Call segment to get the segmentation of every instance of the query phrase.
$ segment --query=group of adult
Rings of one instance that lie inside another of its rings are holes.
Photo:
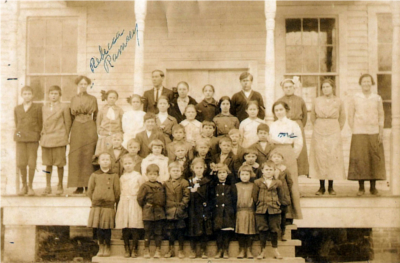
[[[311,142],[310,155],[308,156],[305,142],[304,127],[307,121],[307,110],[304,101],[301,97],[294,95],[295,84],[293,80],[287,79],[281,83],[285,95],[274,103],[272,109],[276,119],[270,126],[270,137],[275,146],[285,153],[285,161],[289,171],[297,183],[297,175],[307,175],[320,180],[320,188],[315,194],[320,195],[325,193],[325,180],[329,180],[328,193],[336,194],[333,188],[333,180],[346,180],[341,136],[341,132],[346,120],[344,104],[335,94],[335,82],[331,79],[323,80],[320,87],[322,95],[315,99],[311,112],[311,121],[314,128]],[[348,180],[357,180],[359,184],[358,196],[365,194],[364,181],[369,180],[371,186],[370,191],[374,196],[379,194],[375,186],[377,180],[386,180],[383,147],[383,131],[384,115],[382,99],[379,95],[372,93],[372,87],[375,83],[373,77],[369,74],[363,74],[358,81],[362,91],[354,95],[349,104],[348,111],[348,123],[352,130],[352,136]],[[98,138],[96,126],[96,118],[98,110],[97,98],[87,93],[87,89],[92,80],[84,76],[80,76],[75,80],[79,93],[71,99],[72,125],[70,139],[69,166],[68,187],[77,187],[75,193],[81,193],[88,184],[89,177],[93,172],[92,159],[94,155]],[[184,110],[187,105],[194,104],[202,119],[211,121],[218,114],[220,105],[212,96],[215,91],[213,86],[208,84],[203,88],[204,100],[199,103],[188,95],[189,89],[188,83],[183,81],[178,83],[175,92],[163,86],[165,76],[163,72],[155,69],[152,73],[153,88],[145,91],[142,99],[144,112],[158,113],[157,104],[158,98],[165,95],[170,101],[170,111],[179,123],[185,119]],[[245,72],[239,77],[242,89],[231,97],[230,113],[238,118],[240,122],[247,118],[246,106],[249,101],[256,100],[259,107],[258,117],[264,121],[265,115],[265,105],[261,94],[252,89],[253,76],[249,72]]]

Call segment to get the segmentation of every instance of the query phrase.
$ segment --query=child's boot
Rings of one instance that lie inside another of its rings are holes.
[[[207,259],[208,257],[205,250],[202,250],[201,253],[201,258],[203,259]]]
[[[285,234],[285,230],[282,230],[281,235],[281,240],[283,241],[287,241],[287,238]]]
[[[103,257],[104,251],[104,245],[99,242],[98,245],[99,243],[99,250],[96,256],[99,257]]]
[[[106,244],[105,246],[104,244],[104,252],[103,257],[109,257],[111,253],[110,250],[110,245]]]
[[[218,259],[222,257],[222,249],[219,249],[216,255],[215,254],[215,259]]]
[[[239,248],[239,253],[237,257],[239,259],[244,258],[244,253],[245,255],[244,250],[243,248]]]
[[[251,247],[248,247],[247,250],[247,258],[249,259],[253,259],[254,257],[251,250],[252,250]]]
[[[191,250],[189,257],[191,259],[197,258],[196,257],[196,251],[195,250]]]
[[[379,196],[380,194],[376,188],[376,180],[371,180],[370,183],[370,191],[371,195]]]
[[[174,255],[174,246],[172,245],[170,245],[169,250],[165,255],[164,257],[167,258],[173,257]]]
[[[129,245],[126,245],[124,246],[125,250],[124,257],[127,258],[129,258],[131,256],[130,251]]]
[[[314,194],[317,195],[322,195],[324,194],[326,190],[325,189],[325,180],[320,180],[320,186],[319,190]]]
[[[280,254],[277,248],[273,248],[274,258],[278,259],[282,259],[283,258]]]
[[[178,255],[179,258],[182,259],[185,257],[183,250],[179,250]]]
[[[154,258],[160,258],[161,256],[160,249],[161,248],[157,247],[154,255]]]
[[[267,249],[263,248],[260,253],[257,257],[257,259],[263,259],[265,254],[265,250]]]
[[[228,249],[226,249],[223,254],[223,258],[225,259],[229,259],[229,254]]]
[[[144,252],[144,258],[150,258],[149,248],[147,247],[145,247]]]
[[[364,184],[364,180],[359,180],[359,191],[357,192],[357,196],[361,196],[364,195],[365,191]]]
[[[131,251],[131,256],[132,258],[136,258],[138,256],[136,251],[137,250],[133,248]]]

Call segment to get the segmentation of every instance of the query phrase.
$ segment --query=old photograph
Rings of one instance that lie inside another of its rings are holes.
[[[1,9],[1,116],[1,262],[95,262],[99,263],[172,262],[242,262],[329,263],[333,262],[400,263],[400,0],[364,1],[296,1],[282,0],[232,1],[190,0],[170,1],[2,0]]]

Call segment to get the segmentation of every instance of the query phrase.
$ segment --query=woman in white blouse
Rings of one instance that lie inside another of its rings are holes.
[[[370,192],[373,196],[379,194],[375,186],[377,180],[385,180],[386,178],[383,144],[384,113],[382,99],[379,95],[372,93],[371,86],[376,84],[370,74],[364,74],[358,80],[363,92],[355,94],[349,104],[349,112],[348,121],[353,133],[351,141],[350,156],[350,161],[348,175],[348,180],[359,180],[359,190],[357,195],[361,196],[365,193],[364,184],[364,180],[370,180]]]
[[[270,142],[275,144],[275,148],[271,152],[271,154],[276,151],[282,154],[284,158],[284,162],[291,176],[293,183],[291,191],[292,195],[292,205],[288,212],[287,218],[298,219],[302,219],[302,214],[300,204],[300,194],[298,184],[298,176],[297,159],[302,150],[303,144],[302,132],[298,124],[294,121],[287,118],[287,113],[290,109],[286,103],[282,101],[278,101],[273,104],[272,110],[277,120],[270,125]]]

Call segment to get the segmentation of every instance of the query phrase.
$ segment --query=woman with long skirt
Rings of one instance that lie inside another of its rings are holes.
[[[287,114],[290,110],[289,105],[282,101],[278,101],[273,104],[272,110],[277,120],[270,125],[270,142],[275,144],[275,148],[271,152],[271,156],[276,150],[283,155],[286,167],[292,177],[293,183],[291,191],[292,195],[292,203],[288,210],[287,219],[302,219],[302,213],[300,205],[300,195],[298,181],[298,170],[297,159],[302,151],[303,145],[302,131],[297,123],[287,118]]]
[[[68,187],[77,187],[73,194],[78,194],[83,193],[84,188],[87,188],[90,175],[94,172],[94,168],[92,162],[98,138],[95,120],[98,112],[97,98],[87,93],[87,87],[91,84],[91,80],[84,76],[79,76],[75,81],[75,83],[78,87],[79,93],[71,99],[71,111],[73,122],[71,130],[70,141],[69,164]]]

